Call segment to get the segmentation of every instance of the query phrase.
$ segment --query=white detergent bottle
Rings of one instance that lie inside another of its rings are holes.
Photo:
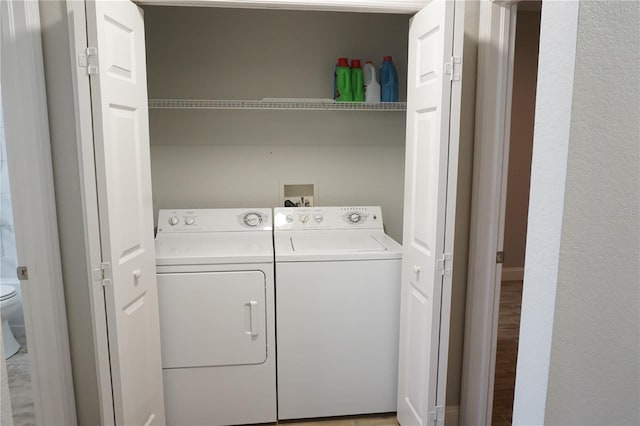
[[[365,89],[365,102],[370,103],[379,103],[381,99],[381,89],[376,77],[376,71],[371,61],[367,61],[364,66],[363,71],[363,78]]]

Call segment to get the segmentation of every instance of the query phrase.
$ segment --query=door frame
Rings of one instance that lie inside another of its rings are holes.
[[[316,11],[354,12],[363,13],[384,13],[415,14],[432,0],[134,0],[137,5],[181,6],[238,8],[261,9],[270,9]]]
[[[2,69],[3,81],[12,83],[3,85],[6,140],[14,215],[17,256],[19,263],[28,267],[28,279],[21,282],[26,333],[29,351],[30,371],[37,424],[61,424],[76,425],[76,413],[60,255],[53,176],[40,27],[39,6],[37,1],[15,0],[11,2],[2,2]]]
[[[88,76],[78,65],[78,55],[84,54],[88,46],[87,31],[86,3],[93,0],[65,0],[68,13],[72,76],[72,84],[74,88],[76,133],[79,147],[79,167],[82,174],[81,178],[83,203],[83,229],[87,253],[86,258],[90,272],[99,268],[102,257],[101,247],[93,143],[93,119],[92,115],[90,81]],[[348,11],[362,13],[372,12],[414,14],[431,0],[316,0],[308,2],[299,0],[130,0],[138,5],[196,7],[220,7],[262,9],[282,9],[316,11]],[[92,324],[98,381],[98,388],[102,425],[115,425],[114,408],[112,389],[104,290],[95,284],[92,277],[87,277],[91,296]]]
[[[460,424],[485,424],[488,416],[490,423],[497,323],[497,305],[501,267],[495,263],[495,253],[502,248],[504,213],[500,214],[506,187],[504,176],[508,155],[508,136],[511,78],[515,29],[516,0],[481,0],[476,117],[476,138],[474,158],[473,192],[465,334],[460,411]],[[138,5],[215,6],[219,7],[284,9],[395,13],[414,13],[421,9],[427,1],[389,0],[348,0],[340,3],[330,0],[319,0],[303,4],[302,0],[194,0],[182,1],[135,0]],[[88,83],[84,83],[74,67],[74,86],[78,91],[76,108],[77,130],[85,150],[82,155],[87,160],[92,157],[93,146],[85,141],[92,141],[92,120],[90,110],[90,93]],[[101,389],[102,419],[113,421],[113,416],[108,414],[112,407],[110,376],[107,353],[99,349],[97,359]],[[107,345],[104,309],[104,293],[94,292],[94,314],[95,344],[98,349]],[[67,8],[77,16],[70,25],[81,26],[86,22],[83,7],[78,7],[78,2],[67,0]],[[90,239],[97,226],[97,211],[88,208],[86,215],[90,219],[85,228],[85,235]],[[91,263],[101,255],[99,245],[94,241],[89,247]],[[92,186],[87,184],[95,180],[83,160],[84,176],[87,190]],[[72,55],[83,45],[80,41],[71,39]]]
[[[497,253],[503,249],[511,112],[517,5],[518,0],[511,1],[483,0],[481,4],[480,18],[476,118],[476,131],[473,166],[473,180],[466,310],[460,409],[460,425],[491,424],[492,415],[498,320],[502,266],[497,260]]]

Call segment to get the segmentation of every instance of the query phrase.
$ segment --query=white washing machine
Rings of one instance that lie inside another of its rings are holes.
[[[276,295],[278,363],[278,419],[288,419],[391,412],[396,412],[401,264],[402,247],[384,232],[380,207],[320,207],[316,208],[274,208],[274,237],[276,264]]]
[[[226,425],[276,422],[276,374],[274,302],[274,275],[271,209],[213,209],[209,210],[160,210],[158,220],[158,228],[155,245],[156,249],[161,340],[166,418],[169,425]]]

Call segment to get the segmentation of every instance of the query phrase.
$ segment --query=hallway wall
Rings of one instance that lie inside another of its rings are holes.
[[[640,423],[640,296],[640,159],[640,31],[640,2],[544,2],[542,9],[540,63],[538,81],[528,237],[513,425],[579,425],[636,425]]]
[[[640,2],[580,2],[574,87],[557,292],[545,424],[550,425],[640,425],[640,201],[640,35]]]

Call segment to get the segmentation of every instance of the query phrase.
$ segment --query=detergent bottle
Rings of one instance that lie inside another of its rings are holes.
[[[351,71],[349,65],[348,58],[339,58],[335,70],[335,84],[336,92],[334,97],[337,102],[348,102],[353,101]]]
[[[363,71],[361,65],[361,61],[357,59],[353,59],[351,62],[351,75],[352,85],[353,101],[358,102],[364,102],[364,92]]]
[[[381,89],[381,102],[398,102],[399,96],[397,71],[393,63],[391,56],[385,56],[383,63],[380,69]]]
[[[363,69],[363,78],[365,89],[365,102],[370,103],[379,103],[381,99],[380,85],[377,80],[376,74],[376,70],[371,61],[367,61]]]

